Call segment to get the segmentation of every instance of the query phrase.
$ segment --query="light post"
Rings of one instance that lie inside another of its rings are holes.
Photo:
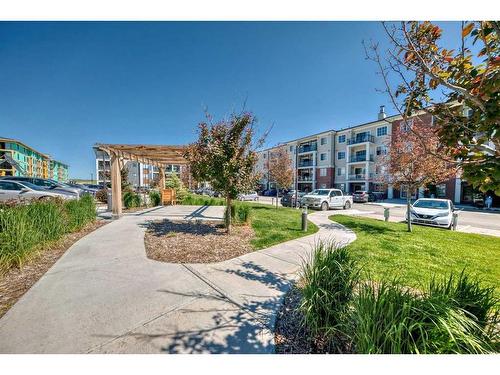
[[[304,205],[304,209],[302,212],[301,219],[301,228],[303,232],[307,232],[307,216],[308,214],[307,209],[307,205]]]

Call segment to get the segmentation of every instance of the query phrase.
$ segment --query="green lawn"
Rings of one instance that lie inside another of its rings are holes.
[[[273,206],[264,204],[234,201],[235,204],[245,204],[253,207],[251,224],[256,236],[252,241],[252,245],[256,250],[266,248],[275,244],[287,241],[317,232],[318,227],[308,220],[308,232],[301,232],[301,210],[289,208],[281,207],[277,209]],[[181,203],[191,205],[224,205],[225,201],[221,198],[215,198],[191,194]]]
[[[391,280],[397,277],[406,285],[418,287],[426,283],[435,275],[446,275],[452,271],[460,272],[465,268],[467,272],[476,275],[482,279],[485,284],[498,287],[500,282],[500,238],[497,237],[457,232],[436,228],[413,225],[413,233],[406,232],[406,224],[389,222],[374,219],[339,215],[334,215],[329,218],[351,229],[356,233],[357,238],[349,247],[352,252],[361,262],[364,269],[376,280]]]
[[[301,210],[281,207],[277,210],[274,206],[252,203],[248,203],[253,207],[252,214],[252,228],[254,229],[256,237],[252,240],[252,244],[255,249],[260,249],[268,247],[272,245],[290,240],[317,232],[318,227],[308,220],[308,232],[301,232]]]

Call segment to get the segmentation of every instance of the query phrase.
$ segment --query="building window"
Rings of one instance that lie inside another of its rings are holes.
[[[327,144],[327,139],[326,137],[322,137],[320,141],[320,144],[323,145]]]
[[[293,145],[291,146],[289,146],[289,151],[292,152],[293,152]]]
[[[338,143],[345,143],[346,137],[346,135],[342,135],[338,136]]]
[[[343,151],[339,152],[338,151],[337,159],[340,160],[345,159],[345,152]]]
[[[385,146],[377,146],[376,151],[376,155],[380,156],[381,155],[386,155],[387,153],[387,147]]]
[[[325,168],[320,168],[320,176],[323,177],[327,176],[327,169]]]
[[[406,133],[410,131],[413,126],[414,120],[415,119],[410,119],[405,122],[404,119],[400,124],[400,129],[401,131]]]
[[[320,160],[322,161],[326,160],[326,153],[321,153],[320,156]]]
[[[446,197],[446,185],[444,184],[439,184],[441,185],[436,185],[436,194],[438,198],[441,198]]]
[[[263,154],[263,158],[266,159],[266,154]]]
[[[337,169],[337,174],[338,176],[342,176],[344,174],[343,171],[344,168],[340,167]]]
[[[387,126],[385,126],[377,128],[377,135],[378,137],[387,135]]]

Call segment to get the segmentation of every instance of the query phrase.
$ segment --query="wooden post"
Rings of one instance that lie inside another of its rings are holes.
[[[165,189],[165,169],[164,167],[160,167],[159,169],[160,177],[159,182],[160,188],[161,190]]]
[[[111,158],[111,178],[112,200],[112,213],[113,219],[118,219],[122,214],[122,199],[121,178],[119,162],[119,158],[116,154],[112,153]]]

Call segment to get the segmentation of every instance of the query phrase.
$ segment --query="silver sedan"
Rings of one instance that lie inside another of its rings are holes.
[[[41,187],[28,182],[12,181],[3,178],[0,182],[0,202],[5,201],[29,201],[35,199],[41,199],[58,197],[65,200],[78,198],[76,194],[50,191]]]

